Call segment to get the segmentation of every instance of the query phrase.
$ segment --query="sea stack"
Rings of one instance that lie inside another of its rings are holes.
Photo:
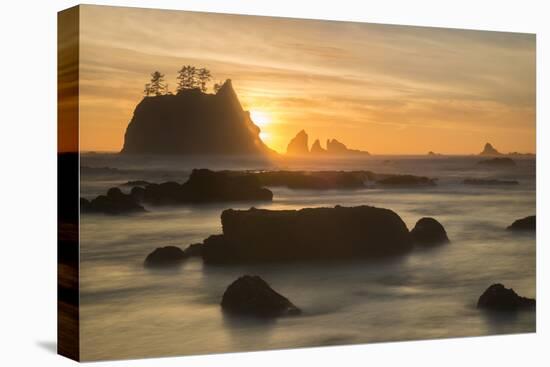
[[[233,88],[231,81],[228,79],[216,94],[203,93],[200,89],[183,90],[175,94],[170,94],[144,97],[135,109],[134,114],[127,128],[121,153],[127,154],[201,155],[247,155],[265,157],[275,153],[266,146],[259,137],[260,129],[253,123],[248,112],[244,111]]]
[[[301,130],[289,143],[287,147],[287,154],[292,155],[306,155],[309,153],[308,142],[308,134],[303,130]]]
[[[484,156],[499,156],[503,154],[501,153],[494,148],[491,143],[486,143],[483,150],[479,155]]]
[[[320,143],[319,139],[316,139],[313,144],[311,148],[311,153],[314,154],[323,154],[327,152],[326,150],[322,148]]]

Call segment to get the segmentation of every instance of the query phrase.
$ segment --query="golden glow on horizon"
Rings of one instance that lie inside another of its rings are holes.
[[[261,137],[271,149],[284,152],[289,141],[302,129],[309,133],[310,145],[319,138],[323,146],[327,138],[335,138],[354,149],[366,150],[375,154],[424,154],[429,151],[446,154],[477,154],[488,141],[501,151],[535,152],[536,49],[534,35],[522,34],[290,19],[83,5],[80,16],[80,148],[87,151],[120,151],[125,131],[151,72],[157,70],[164,72],[171,91],[176,82],[176,71],[185,64],[209,68],[217,81],[230,78],[243,107],[251,112],[251,119],[261,128]]]

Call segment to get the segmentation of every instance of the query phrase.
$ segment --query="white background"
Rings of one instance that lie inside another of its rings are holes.
[[[66,366],[74,363],[55,354],[56,320],[56,12],[78,3],[73,1],[43,1],[3,0],[0,4],[0,77],[0,163],[0,366]],[[266,366],[333,365],[366,366],[420,365],[425,366],[550,366],[549,297],[548,286],[549,236],[548,224],[549,147],[543,143],[549,139],[550,10],[546,1],[433,0],[322,1],[238,0],[120,1],[95,1],[96,4],[134,6],[357,21],[537,33],[537,200],[538,230],[537,253],[537,334],[525,335],[469,338],[342,347],[329,347],[281,351],[94,363],[98,366]]]

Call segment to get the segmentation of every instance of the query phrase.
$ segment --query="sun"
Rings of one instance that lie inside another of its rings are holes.
[[[256,125],[260,127],[264,127],[270,124],[271,120],[270,116],[264,112],[262,111],[261,111],[254,110],[250,111],[250,116],[252,120]]]

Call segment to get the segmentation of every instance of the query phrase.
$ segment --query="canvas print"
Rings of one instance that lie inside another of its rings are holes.
[[[71,358],[87,361],[217,353],[536,332],[536,84],[536,37],[530,34],[85,5],[59,12],[59,150],[58,155],[59,352]]]

